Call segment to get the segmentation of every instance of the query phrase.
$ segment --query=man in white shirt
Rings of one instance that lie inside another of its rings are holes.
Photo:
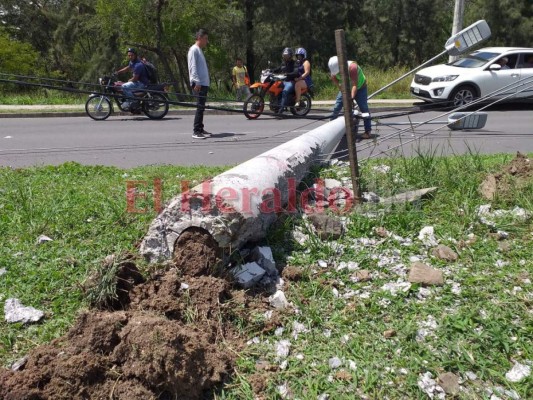
[[[208,32],[204,29],[199,29],[195,36],[196,41],[190,48],[188,52],[188,61],[189,77],[193,95],[196,96],[196,102],[197,108],[194,121],[193,129],[194,129],[192,137],[196,139],[204,139],[212,134],[204,130],[203,118],[204,114],[206,99],[210,82],[207,64],[202,49],[206,47],[208,43]]]

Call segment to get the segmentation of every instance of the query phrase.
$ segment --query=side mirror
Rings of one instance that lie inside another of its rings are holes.
[[[501,70],[501,65],[497,63],[494,63],[489,66],[489,70],[496,71],[497,71]]]

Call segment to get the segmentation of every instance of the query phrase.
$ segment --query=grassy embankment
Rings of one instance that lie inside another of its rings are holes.
[[[533,360],[532,290],[533,268],[533,228],[531,216],[524,220],[506,212],[495,218],[493,228],[480,221],[478,207],[491,202],[492,210],[511,210],[520,207],[533,214],[533,183],[518,188],[511,177],[510,190],[492,201],[482,199],[477,188],[488,172],[498,172],[511,156],[438,157],[422,154],[411,159],[391,158],[362,165],[363,188],[384,196],[418,188],[438,186],[434,197],[416,204],[387,207],[377,206],[347,215],[347,233],[334,244],[314,237],[301,219],[289,219],[283,227],[269,233],[266,243],[276,249],[275,258],[301,270],[303,279],[286,285],[284,293],[299,313],[287,313],[282,320],[284,329],[266,333],[255,332],[252,326],[239,326],[251,338],[258,337],[240,356],[233,382],[220,393],[220,399],[253,398],[250,380],[261,372],[255,362],[260,359],[278,366],[277,373],[270,374],[263,398],[278,398],[280,386],[286,385],[296,398],[315,399],[327,394],[331,399],[366,398],[428,398],[419,387],[423,375],[429,372],[435,377],[446,370],[461,378],[459,399],[490,398],[489,389],[502,398],[519,395],[524,399],[533,397],[533,376],[515,384],[504,377],[515,361],[525,364]],[[0,300],[14,297],[45,312],[44,322],[35,325],[7,324],[0,309],[0,363],[5,366],[22,357],[30,349],[65,333],[79,311],[88,305],[80,284],[111,253],[133,251],[155,213],[135,214],[126,212],[126,181],[164,179],[164,200],[179,192],[181,179],[196,180],[220,173],[225,168],[144,167],[127,170],[105,167],[92,167],[69,163],[61,166],[20,169],[0,168],[0,269],[6,269],[0,277]],[[445,285],[425,288],[412,284],[393,294],[389,287],[407,280],[406,273],[415,257],[444,273]],[[436,240],[458,252],[459,259],[451,263],[431,257],[431,250],[417,238],[424,226],[434,226]],[[348,168],[332,167],[317,172],[320,176],[341,178],[349,175]],[[287,359],[276,357],[275,346],[280,340],[291,342]],[[291,239],[296,228],[311,236],[303,246]],[[371,273],[368,281],[353,279],[363,269]],[[380,226],[392,234],[383,238],[375,233]],[[53,241],[37,244],[39,235],[49,236]],[[372,167],[385,163],[391,170]],[[146,206],[151,206],[149,185]],[[140,265],[147,275],[150,267]],[[340,367],[331,367],[338,360]]]

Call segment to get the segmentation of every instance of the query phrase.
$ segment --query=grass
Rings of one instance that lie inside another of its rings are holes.
[[[533,376],[515,384],[504,377],[515,361],[525,364],[533,362],[532,288],[533,254],[533,219],[521,220],[508,215],[498,218],[494,229],[480,222],[477,212],[479,206],[490,202],[481,198],[476,188],[488,172],[497,172],[512,159],[509,155],[445,157],[423,154],[416,157],[375,160],[361,166],[362,187],[383,197],[418,188],[438,186],[433,197],[415,204],[368,208],[360,212],[347,214],[347,233],[334,244],[316,239],[304,219],[289,219],[270,231],[266,243],[275,250],[275,259],[302,270],[302,280],[286,283],[283,290],[294,308],[282,314],[282,328],[274,332],[255,332],[243,325],[241,329],[257,339],[240,355],[234,380],[216,398],[226,400],[255,398],[251,383],[259,377],[266,383],[261,399],[280,398],[280,387],[288,388],[295,399],[350,399],[357,398],[424,399],[428,397],[418,386],[422,376],[428,372],[434,377],[449,371],[462,378],[459,399],[489,399],[489,389],[501,398],[533,397]],[[2,244],[0,248],[0,267],[8,271],[0,277],[1,300],[14,297],[47,313],[44,323],[25,327],[0,321],[0,360],[4,366],[24,355],[28,349],[64,334],[79,309],[87,306],[80,284],[112,253],[133,252],[155,213],[135,214],[126,213],[125,181],[163,179],[165,198],[180,191],[180,179],[197,180],[220,173],[224,168],[143,167],[127,170],[105,167],[88,167],[70,163],[59,166],[16,170],[0,169],[0,196]],[[414,256],[444,273],[445,285],[425,288],[413,283],[406,291],[391,294],[386,285],[403,281]],[[434,226],[436,239],[459,253],[459,260],[450,264],[431,256],[431,251],[416,238],[424,226]],[[533,214],[533,181],[508,197],[499,197],[490,203],[493,209],[508,210],[520,207]],[[347,167],[333,166],[313,172],[321,177],[346,178]],[[291,344],[288,357],[276,357],[276,344],[284,339]],[[503,250],[492,234],[498,230],[507,232],[509,249]],[[291,238],[296,228],[311,235],[308,243],[301,245]],[[365,283],[353,280],[356,271],[367,269],[373,278]],[[38,235],[47,234],[54,241],[36,245]],[[383,238],[376,235],[377,227],[383,227],[393,235]],[[274,366],[275,372],[259,369],[258,360]],[[384,164],[391,168],[386,172],[374,167]],[[388,339],[383,335],[388,329],[396,333]],[[460,244],[476,236],[466,248]],[[149,192],[145,206],[152,206]],[[330,366],[338,359],[340,367]],[[356,269],[343,268],[351,263]]]
[[[0,104],[7,105],[41,105],[84,104],[87,98],[87,94],[82,94],[78,95],[51,89],[30,89],[18,90],[21,88],[13,88],[1,90],[0,86]],[[385,71],[369,67],[371,68],[364,68],[365,74],[368,80],[368,91],[369,95],[393,81],[409,71],[404,68],[393,68]],[[314,71],[313,76],[315,87],[315,100],[334,100],[337,94],[337,88],[332,85],[329,75],[322,71]],[[374,98],[379,99],[413,99],[409,93],[409,87],[412,77],[407,77]],[[230,100],[234,100],[235,96],[233,92],[228,92],[221,84],[219,88],[213,84],[210,90],[210,97],[219,101]]]

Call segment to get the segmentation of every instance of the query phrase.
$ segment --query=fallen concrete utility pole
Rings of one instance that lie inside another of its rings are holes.
[[[345,133],[345,122],[341,117],[243,163],[173,198],[163,211],[154,219],[141,245],[140,251],[149,262],[163,261],[172,258],[180,235],[191,228],[198,228],[209,233],[219,247],[230,251],[238,249],[247,242],[264,238],[267,230],[281,212],[296,212],[295,188],[307,174],[312,166],[320,163],[331,154]]]

